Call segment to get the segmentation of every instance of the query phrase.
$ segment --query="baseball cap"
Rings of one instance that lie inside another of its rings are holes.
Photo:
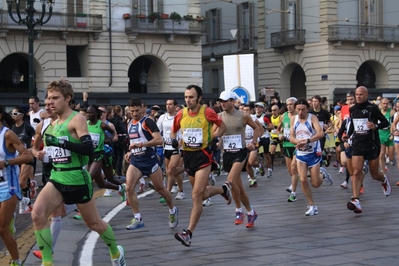
[[[264,103],[260,102],[258,102],[254,104],[256,105],[254,106],[259,106],[265,108],[265,107]]]
[[[341,110],[341,107],[337,105],[337,106],[334,107],[334,111]]]
[[[236,97],[236,96],[233,92],[229,91],[224,91],[222,92],[221,93],[219,99],[225,101],[229,100],[230,99],[235,99]]]
[[[151,109],[152,110],[159,111],[160,109],[161,108],[157,105],[153,105]]]

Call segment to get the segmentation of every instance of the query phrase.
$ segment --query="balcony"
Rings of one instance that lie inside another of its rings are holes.
[[[134,41],[139,34],[151,34],[166,35],[166,41],[170,42],[174,41],[174,35],[189,35],[191,38],[191,42],[194,43],[199,42],[201,36],[205,33],[205,29],[204,24],[202,20],[193,20],[187,21],[183,20],[179,21],[175,21],[171,19],[157,19],[153,20],[143,17],[144,18],[136,17],[132,17],[125,20],[125,32],[129,37],[129,41]]]
[[[285,30],[277,32],[271,33],[271,48],[273,48],[278,51],[284,47],[291,46],[295,46],[293,47],[297,50],[303,50],[303,45],[306,43],[305,38],[305,29],[297,29],[293,30]]]
[[[346,25],[330,25],[328,28],[328,41],[333,42],[350,41],[354,42],[358,42],[358,46],[364,46],[364,42],[377,42],[386,43],[390,46],[393,46],[394,43],[399,43],[399,27],[389,26],[380,27],[374,26],[368,26]]]
[[[36,31],[56,31],[62,33],[60,36],[67,34],[69,32],[82,32],[93,33],[93,35],[98,37],[102,30],[102,15],[81,14],[71,15],[63,13],[53,13],[52,16],[48,22],[42,26],[37,25],[35,28]],[[5,36],[9,30],[21,30],[26,31],[27,29],[26,25],[19,25],[12,20],[8,14],[8,10],[0,10],[0,37],[5,37]],[[25,17],[24,12],[21,12],[21,17]],[[16,12],[13,12],[16,19],[17,17]],[[35,14],[35,17],[39,18],[39,14]]]

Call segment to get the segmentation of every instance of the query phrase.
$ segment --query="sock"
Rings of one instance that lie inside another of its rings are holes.
[[[52,249],[52,237],[51,233],[50,228],[44,228],[46,229],[39,230],[35,230],[35,234],[37,243],[41,252],[42,252],[42,259],[43,265],[46,262],[53,262]]]
[[[385,180],[381,183],[387,184],[386,183],[388,182],[388,179],[386,175],[384,175]]]
[[[249,213],[248,211],[248,215],[254,215],[254,211],[253,207]]]
[[[62,227],[62,220],[61,216],[58,216],[51,219],[52,221],[50,227],[51,232],[52,236],[52,250],[54,250],[55,245],[60,234]]]
[[[296,196],[296,192],[292,191],[291,194],[295,196]]]
[[[22,189],[23,198],[24,197],[30,198],[30,191],[29,186],[27,187]]]
[[[184,230],[189,233],[190,237],[192,237],[192,232],[191,231],[187,229],[188,230]]]
[[[134,217],[138,220],[140,221],[141,219],[141,214],[139,213],[135,214],[134,213]]]
[[[117,247],[116,240],[112,227],[108,224],[106,231],[101,234],[100,235],[101,238],[105,243],[108,246],[111,256],[112,259],[115,259],[119,257],[119,251]]]
[[[140,182],[141,184],[145,184],[145,180],[142,176],[142,178],[140,178]]]
[[[119,187],[118,190],[118,192],[121,192],[123,189],[121,185],[117,186]]]
[[[348,184],[350,176],[348,169],[346,169],[345,173],[346,171],[346,178],[345,180]]]
[[[274,164],[275,154],[270,154],[271,160],[271,162],[272,168]]]
[[[176,208],[174,207],[171,209],[169,209],[169,213],[171,214],[175,214],[176,212]]]
[[[242,208],[236,208],[236,212],[242,212]]]

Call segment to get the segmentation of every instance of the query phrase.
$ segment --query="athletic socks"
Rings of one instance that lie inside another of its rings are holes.
[[[108,246],[112,259],[118,258],[119,256],[119,250],[117,247],[117,245],[114,233],[112,227],[108,224],[106,231],[101,234],[100,235],[101,238],[105,243]]]
[[[61,216],[58,216],[51,219],[51,223],[50,228],[52,236],[52,250],[54,250],[55,245],[60,234],[62,227],[62,220]]]
[[[53,262],[52,249],[52,237],[51,233],[50,228],[44,228],[46,229],[39,230],[35,230],[35,234],[37,243],[39,247],[39,249],[42,253],[42,260],[43,264],[47,262]]]

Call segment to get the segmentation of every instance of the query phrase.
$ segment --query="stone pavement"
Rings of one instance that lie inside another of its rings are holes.
[[[168,227],[168,208],[158,203],[159,196],[154,192],[140,198],[140,208],[146,227],[132,231],[125,230],[133,216],[130,208],[120,204],[117,192],[110,198],[99,197],[96,202],[101,215],[106,217],[114,229],[118,243],[125,247],[127,265],[244,265],[248,266],[257,265],[399,265],[399,215],[397,204],[399,197],[399,188],[394,185],[399,179],[395,166],[389,169],[393,191],[391,197],[384,197],[380,184],[367,175],[365,179],[365,192],[361,199],[363,214],[357,215],[347,209],[346,204],[351,196],[351,189],[341,189],[340,185],[344,179],[344,174],[338,174],[338,169],[331,166],[326,169],[334,176],[334,183],[331,187],[324,184],[319,189],[312,189],[315,203],[319,210],[319,215],[306,217],[307,203],[299,186],[297,194],[298,201],[292,203],[286,202],[289,195],[285,190],[290,183],[285,166],[281,165],[275,167],[272,178],[260,177],[257,188],[249,188],[246,173],[241,175],[252,204],[259,216],[253,229],[248,229],[243,225],[234,225],[235,213],[234,203],[227,206],[224,199],[217,195],[212,198],[213,206],[204,207],[202,216],[194,233],[191,247],[185,247],[173,238],[174,233],[187,227],[191,208],[191,186],[185,181],[186,200],[174,201],[179,208],[179,224],[175,230]],[[111,265],[108,250],[96,233],[89,233],[82,221],[73,220],[73,212],[63,219],[63,228],[55,250],[55,265],[93,265],[97,266]],[[30,252],[24,265],[41,265],[39,261]],[[219,186],[226,180],[226,174],[216,178]]]

